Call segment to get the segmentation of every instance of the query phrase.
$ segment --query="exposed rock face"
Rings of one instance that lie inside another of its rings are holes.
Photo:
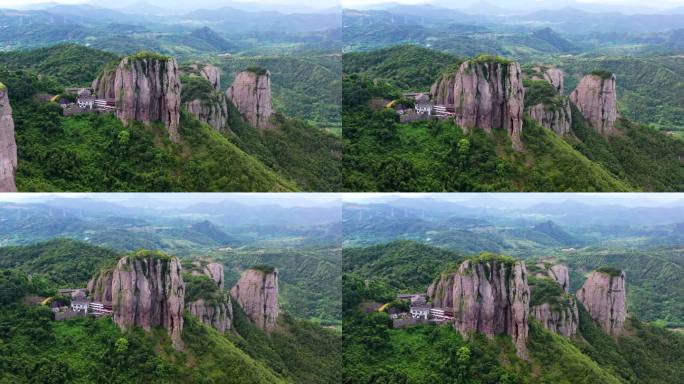
[[[216,282],[217,290],[216,294],[220,297],[214,297],[210,300],[200,299],[186,303],[190,313],[201,321],[206,325],[213,327],[222,333],[231,328],[232,318],[233,318],[232,307],[229,293],[223,291],[224,287],[224,268],[222,264],[216,263],[210,263],[202,267],[202,272],[197,271],[193,271],[193,274],[204,274]],[[194,264],[199,267],[201,265]]]
[[[179,142],[180,138],[178,131],[180,116],[181,87],[176,59],[151,56],[131,56],[123,59],[114,71],[105,72],[93,82],[92,86],[98,98],[115,99],[116,116],[125,124],[135,121],[146,123],[157,121],[163,122],[168,129],[170,141]]]
[[[269,120],[273,112],[271,96],[271,87],[270,72],[263,70],[256,69],[254,70],[248,70],[238,73],[230,88],[226,92],[227,97],[237,108],[242,116],[251,126],[261,129],[268,129],[273,127]]]
[[[585,307],[591,316],[603,329],[607,333],[614,336],[622,334],[627,311],[626,306],[625,275],[622,270],[617,274],[606,272],[594,271],[589,277],[582,287],[577,293],[577,298]]]
[[[551,331],[567,337],[576,335],[579,322],[579,317],[577,304],[575,298],[568,293],[569,289],[569,271],[567,266],[561,264],[551,265],[547,263],[541,262],[535,265],[535,271],[534,276],[529,279],[532,298],[531,303],[530,314],[542,324],[546,328]],[[553,286],[557,286],[557,294],[553,295],[554,290],[548,288]],[[539,284],[543,287],[538,288]],[[536,292],[537,289],[542,291]]]
[[[535,269],[539,271],[534,273],[535,277],[539,278],[543,278],[548,277],[554,280],[566,293],[569,292],[569,286],[570,282],[569,277],[569,270],[567,266],[563,264],[558,264],[550,265],[543,262],[537,263]]]
[[[16,192],[15,176],[17,165],[17,149],[14,134],[14,125],[12,113],[12,109],[10,105],[7,88],[4,84],[0,83],[0,192]]]
[[[587,75],[582,79],[577,87],[570,96],[571,101],[575,104],[595,130],[601,134],[608,135],[614,133],[614,124],[618,116],[617,106],[616,83],[616,78],[614,74],[609,77],[605,77],[597,75]]]
[[[224,289],[224,265],[217,263],[208,263],[204,268],[204,273],[217,283],[218,287],[222,290]]]
[[[201,73],[204,78],[207,79],[215,90],[220,90],[220,72],[218,68],[212,65],[206,65],[201,69]]]
[[[237,284],[230,290],[233,297],[244,310],[253,323],[263,330],[269,332],[275,329],[278,315],[279,315],[278,294],[278,273],[277,269],[270,270],[248,269],[242,273],[242,275]]]
[[[108,272],[103,272],[88,284],[93,300],[113,305],[113,320],[121,328],[125,330],[133,326],[139,326],[148,331],[157,326],[162,326],[167,330],[176,349],[181,349],[183,345],[181,337],[183,326],[184,295],[185,289],[181,274],[181,264],[177,258],[150,252],[141,251],[133,255],[120,259],[115,268]]]
[[[113,304],[112,282],[113,280],[113,270],[105,270],[100,272],[96,277],[90,280],[87,285],[87,290],[94,301],[109,305]]]
[[[232,308],[228,292],[224,293],[225,297],[221,302],[208,302],[203,299],[196,300],[188,303],[187,307],[190,313],[206,325],[214,328],[221,333],[224,333],[231,328],[232,318]]]
[[[492,129],[506,129],[516,151],[523,149],[520,137],[523,125],[524,90],[522,82],[522,75],[520,66],[516,63],[505,63],[497,60],[487,61],[470,60],[463,63],[454,75],[446,76],[433,85],[431,92],[435,103],[454,107],[456,116],[456,123],[464,129],[481,128],[490,133]]]
[[[551,331],[566,337],[570,337],[576,334],[579,320],[578,309],[575,300],[570,298],[567,305],[554,305],[547,303],[531,307],[531,315],[541,323],[546,328]]]
[[[454,328],[466,336],[474,332],[483,333],[489,337],[502,334],[511,336],[516,347],[517,353],[521,358],[527,358],[526,344],[528,335],[528,320],[530,292],[527,280],[527,271],[524,263],[492,259],[465,260],[455,273],[442,276],[442,281],[438,281],[430,290],[432,306],[454,309]]]
[[[565,292],[569,292],[570,286],[569,270],[567,266],[562,264],[552,265],[549,271],[549,276],[555,280],[561,287]]]
[[[561,69],[551,67],[551,68],[534,67],[533,71],[537,73],[530,78],[536,80],[544,80],[548,82],[555,88],[558,93],[562,95],[564,91],[564,73]]]
[[[185,105],[189,113],[193,114],[197,119],[211,126],[216,130],[220,131],[228,129],[229,110],[227,97],[223,94],[218,94],[216,99],[208,100],[204,100],[198,99],[186,102]]]
[[[538,122],[544,127],[553,131],[558,135],[562,136],[571,132],[572,119],[569,99],[559,96],[557,102],[553,105],[545,105],[544,103],[540,103],[528,108],[529,113],[531,118]]]

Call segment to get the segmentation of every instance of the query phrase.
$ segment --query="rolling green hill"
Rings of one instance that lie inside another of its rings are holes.
[[[400,97],[402,92],[424,90],[448,68],[449,57],[443,53],[420,48],[399,47],[344,55],[343,99],[344,143],[344,189],[350,191],[620,191],[634,190],[655,191],[678,191],[684,188],[684,167],[681,160],[684,153],[684,142],[624,118],[617,121],[618,136],[606,137],[595,134],[575,108],[571,135],[561,138],[529,119],[525,119],[522,137],[525,151],[521,153],[513,152],[503,132],[495,131],[495,135],[486,135],[478,130],[465,134],[452,121],[421,121],[401,125],[395,111],[379,106]],[[657,102],[665,99],[664,108],[674,99],[661,92],[652,94]],[[624,81],[634,87],[645,77],[636,75]],[[678,82],[674,82],[669,92],[677,92]],[[451,58],[452,66],[459,63],[459,59]],[[657,116],[648,114],[654,121]],[[572,83],[565,88],[572,89]]]
[[[180,131],[183,141],[180,145],[169,142],[165,128],[159,124],[145,125],[134,123],[126,127],[111,115],[86,115],[63,117],[59,105],[38,101],[33,97],[38,94],[60,94],[65,86],[88,85],[99,70],[110,63],[115,56],[107,53],[76,45],[61,45],[54,47],[22,52],[0,54],[0,62],[4,60],[9,68],[0,70],[0,78],[8,87],[13,110],[19,161],[17,184],[20,191],[252,191],[337,190],[340,182],[339,160],[340,146],[338,138],[300,120],[277,114],[274,121],[278,128],[262,134],[240,119],[235,107],[231,105],[231,133],[219,133],[185,113],[181,113]]]
[[[123,332],[110,318],[79,318],[58,322],[48,307],[29,303],[23,299],[32,295],[51,296],[61,287],[82,287],[92,275],[104,266],[113,264],[119,258],[114,252],[82,243],[65,240],[55,240],[31,246],[0,248],[0,367],[0,381],[18,383],[72,383],[95,382],[138,383],[142,381],[152,383],[313,384],[336,384],[340,369],[340,336],[338,331],[326,329],[317,324],[296,318],[286,311],[279,316],[277,329],[269,335],[251,324],[239,306],[234,303],[233,328],[224,335],[204,325],[186,312],[182,336],[185,346],[181,351],[174,350],[167,332],[162,327],[146,332],[137,327]],[[202,295],[201,286],[190,284],[193,295]]]
[[[404,328],[391,328],[392,321],[387,313],[368,310],[383,303],[394,302],[395,295],[402,291],[421,292],[444,270],[451,267],[463,257],[445,250],[414,243],[398,242],[374,247],[345,249],[345,273],[343,277],[344,345],[344,381],[365,384],[381,382],[417,383],[444,382],[467,383],[583,383],[588,384],[597,382],[618,384],[635,383],[677,383],[684,372],[684,335],[641,322],[635,317],[628,318],[625,335],[615,338],[605,334],[580,305],[579,333],[576,337],[566,338],[550,332],[534,320],[530,319],[528,347],[531,356],[527,361],[519,359],[509,337],[499,336],[489,339],[479,334],[465,339],[449,325],[421,325]],[[406,265],[415,265],[421,273],[412,275],[401,272]],[[628,290],[631,283],[628,276]],[[628,295],[634,294],[630,288]]]

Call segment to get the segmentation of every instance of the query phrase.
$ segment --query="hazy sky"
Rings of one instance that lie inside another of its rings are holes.
[[[156,206],[160,203],[178,208],[201,203],[217,203],[225,201],[232,201],[246,205],[258,205],[273,204],[285,206],[312,206],[324,204],[340,204],[341,194],[319,193],[0,193],[0,203],[5,202],[32,202],[36,203],[48,200],[59,198],[102,200],[129,206],[143,206],[147,204]]]
[[[366,193],[343,194],[343,202],[356,203],[366,203],[381,200],[391,200],[397,198],[411,198],[415,199],[428,198],[453,202],[467,202],[476,206],[480,205],[487,206],[489,201],[504,201],[510,203],[511,208],[521,208],[540,203],[560,203],[570,200],[592,205],[603,205],[648,206],[665,205],[676,202],[680,205],[684,205],[684,194],[680,193],[404,193],[400,194]]]
[[[113,2],[103,2],[91,0],[0,0],[0,8],[7,8],[48,3],[79,4],[88,4],[97,5],[105,7],[116,8],[129,4],[133,4],[141,2],[172,8],[187,8],[194,7],[198,8],[207,7],[216,8],[222,6],[229,6],[233,3],[274,4],[279,5],[291,5],[295,6],[299,4],[311,8],[326,8],[335,6],[340,4],[340,0],[243,0],[233,1],[211,0],[198,0],[190,2],[183,0],[121,0]]]
[[[372,4],[391,3],[416,4],[420,4],[438,2],[444,4],[453,4],[454,8],[465,6],[482,1],[496,5],[501,2],[494,0],[405,0],[342,0],[343,7],[351,8],[366,6]],[[577,2],[582,3],[604,5],[617,5],[642,6],[650,8],[658,8],[662,9],[673,8],[679,6],[684,6],[684,0],[593,0],[576,0]],[[543,2],[549,2],[549,0],[519,0],[517,4],[522,4],[526,3],[533,4]]]

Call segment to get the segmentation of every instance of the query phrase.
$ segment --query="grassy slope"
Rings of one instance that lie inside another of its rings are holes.
[[[164,127],[157,124],[147,127],[140,124],[134,124],[126,128],[112,115],[99,116],[95,115],[64,117],[54,114],[53,126],[46,135],[44,121],[37,119],[36,113],[31,109],[23,110],[17,107],[16,130],[20,163],[17,174],[18,188],[23,191],[120,191],[277,191],[298,189],[293,183],[277,175],[258,161],[238,148],[219,133],[183,114],[180,131],[184,141],[181,146],[169,143]]]

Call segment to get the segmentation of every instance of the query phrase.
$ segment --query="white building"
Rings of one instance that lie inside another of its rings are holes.
[[[432,104],[428,102],[429,103],[418,103],[415,105],[415,109],[416,113],[421,114],[427,114],[428,116],[432,114],[433,105]]]
[[[80,108],[87,109],[92,109],[94,105],[95,101],[95,98],[91,96],[82,96],[84,97],[80,97],[77,99],[77,103]]]
[[[88,312],[88,308],[90,303],[87,301],[76,300],[71,302],[71,309],[76,312],[83,311],[87,313]]]
[[[413,319],[423,319],[427,320],[430,310],[430,308],[426,306],[413,306],[411,307],[410,308],[410,313]]]

